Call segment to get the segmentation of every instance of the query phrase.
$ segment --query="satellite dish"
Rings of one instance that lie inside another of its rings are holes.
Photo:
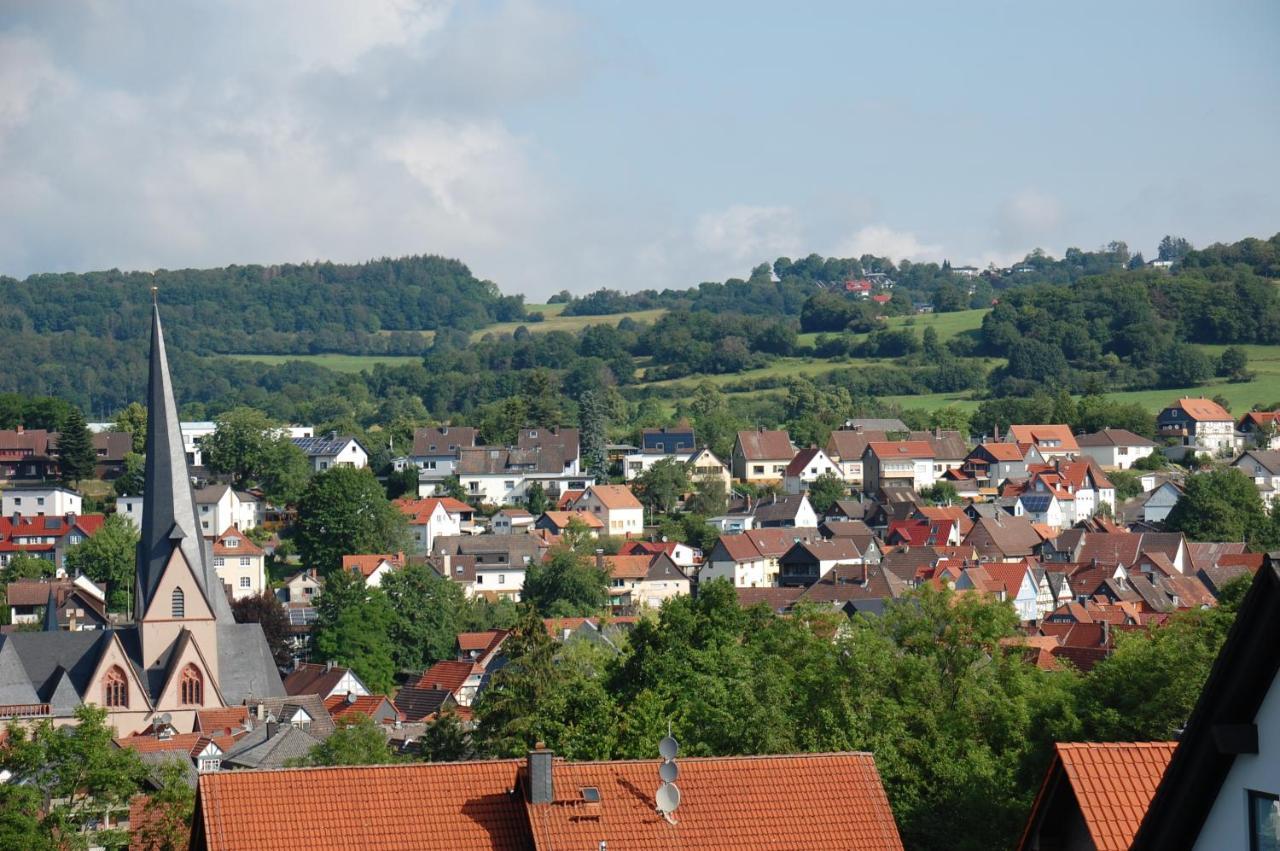
[[[678,752],[678,743],[672,736],[668,735],[661,740],[659,744],[659,752],[661,757],[665,760],[669,760],[674,759]]]
[[[677,779],[679,772],[676,762],[666,761],[659,766],[659,774],[662,781],[667,784],[673,783]]]
[[[664,781],[658,789],[655,797],[658,812],[664,815],[668,815],[676,810],[680,802],[680,793],[678,788],[672,783]]]
[[[159,721],[163,724],[167,725],[171,723],[172,718],[171,714],[166,712],[159,716]]]

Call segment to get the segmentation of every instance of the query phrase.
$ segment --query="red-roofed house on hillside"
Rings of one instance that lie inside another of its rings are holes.
[[[998,600],[1009,602],[1018,613],[1020,619],[1024,621],[1035,621],[1039,616],[1038,600],[1039,586],[1033,571],[1027,561],[1017,562],[990,562],[977,566],[971,566],[964,569],[955,585],[957,591],[974,590],[994,596]]]
[[[962,538],[957,521],[948,519],[909,518],[911,519],[891,521],[884,538],[886,544],[892,546],[904,545],[915,546],[958,546]]]
[[[233,526],[228,528],[214,540],[212,546],[214,568],[220,581],[231,590],[233,598],[237,600],[247,597],[261,595],[267,588],[265,565],[265,551]]]
[[[721,535],[708,555],[698,575],[699,583],[719,578],[728,579],[736,588],[772,587],[777,585],[780,572],[780,560],[797,541],[821,541],[817,528],[765,528],[749,530],[739,534]]]
[[[654,555],[643,554],[631,555],[598,556],[599,563],[610,572],[610,603],[615,615],[631,614],[643,608],[659,608],[665,601],[674,597],[688,595],[691,591],[690,579],[679,566],[665,553]]]
[[[14,556],[23,556],[43,558],[53,563],[58,570],[65,570],[65,557],[68,550],[95,534],[102,526],[106,516],[99,514],[76,515],[77,514],[32,516],[0,516],[0,567],[5,567]]]
[[[342,556],[342,570],[360,575],[368,587],[379,587],[385,576],[404,567],[405,561],[403,554],[360,554]]]
[[[432,497],[419,499],[402,498],[394,501],[395,506],[406,516],[413,541],[413,553],[424,554],[431,552],[436,537],[457,535],[471,528],[474,516],[474,509],[465,503],[449,497]]]
[[[604,533],[612,537],[624,537],[628,538],[642,534],[644,527],[644,508],[629,487],[624,485],[591,485],[574,504],[575,510],[591,513],[602,521]]]
[[[353,692],[358,695],[366,695],[370,693],[368,689],[352,670],[330,663],[325,664],[309,663],[300,664],[294,671],[284,678],[284,689],[289,696],[303,695],[318,695],[324,699]]]
[[[1215,454],[1232,452],[1239,447],[1242,441],[1236,432],[1234,418],[1221,405],[1209,399],[1183,397],[1172,403],[1157,415],[1157,430],[1160,436],[1178,438],[1182,446]]]
[[[551,751],[535,750],[524,760],[299,769],[283,772],[257,771],[217,772],[200,777],[191,841],[192,851],[228,851],[251,848],[334,849],[350,847],[355,829],[365,851],[416,847],[471,851],[546,851],[614,847],[636,851],[745,851],[764,847],[803,848],[807,851],[901,851],[903,846],[871,753],[808,754],[789,756],[678,758],[681,801],[669,820],[655,812],[659,759],[576,763],[557,760]],[[842,802],[815,819],[814,805],[839,788]]]
[[[903,441],[875,441],[868,443],[862,457],[863,479],[863,493],[874,496],[883,488],[898,485],[905,485],[918,491],[935,483],[937,474],[934,463],[935,453],[931,443],[923,440],[907,440]]]
[[[1247,442],[1260,449],[1280,449],[1280,410],[1267,412],[1263,411],[1251,411],[1245,414],[1238,422],[1236,428],[1244,437]]]
[[[809,486],[821,476],[827,474],[833,474],[843,479],[843,473],[839,464],[834,461],[820,448],[810,447],[799,451],[784,471],[784,490],[790,494],[799,494],[808,490]]]
[[[786,430],[769,431],[762,429],[738,431],[731,458],[731,466],[734,478],[751,483],[780,482],[784,477],[786,469],[797,452]]]
[[[1011,425],[1008,434],[1008,442],[1035,445],[1046,461],[1051,461],[1055,458],[1074,458],[1079,452],[1079,446],[1069,426],[1064,424],[1035,424],[1033,425]]]
[[[1036,800],[1019,846],[1019,851],[1046,851],[1050,849],[1096,849],[1100,851],[1128,851],[1176,747],[1175,742],[1145,742],[1141,743],[1059,743]]]
[[[402,719],[401,714],[385,695],[359,695],[349,693],[344,695],[333,695],[325,700],[325,706],[334,722],[344,717],[349,718],[355,715],[363,715],[380,724],[390,724]]]
[[[420,676],[416,684],[417,688],[447,691],[460,706],[469,707],[478,695],[483,683],[485,672],[484,666],[468,660],[460,661],[444,660],[434,664]]]
[[[651,555],[666,554],[685,571],[696,568],[701,562],[703,552],[686,544],[675,541],[633,541],[624,542],[618,551],[618,555],[633,555],[646,554]]]

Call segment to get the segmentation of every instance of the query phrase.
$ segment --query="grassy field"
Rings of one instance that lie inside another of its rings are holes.
[[[890,317],[885,322],[885,328],[896,329],[907,327],[916,330],[922,334],[925,327],[933,327],[943,341],[950,339],[963,332],[979,328],[988,309],[978,309],[954,312]],[[811,344],[817,339],[818,333],[805,333],[798,335],[799,342]],[[864,333],[851,335],[857,339],[868,336]]]
[[[391,366],[422,362],[421,356],[367,355],[327,354],[303,355],[275,355],[237,354],[226,357],[272,365],[277,365],[294,361],[309,363],[343,373],[356,373],[366,370],[371,370],[375,364],[381,363]]]
[[[667,312],[665,308],[595,316],[565,316],[561,315],[565,305],[526,305],[530,311],[541,313],[548,318],[541,322],[520,322],[496,323],[471,333],[472,340],[478,340],[490,333],[500,334],[512,333],[523,324],[531,333],[544,333],[554,331],[562,331],[575,332],[591,325],[607,324],[616,325],[624,318],[629,318],[642,323],[653,323]]]

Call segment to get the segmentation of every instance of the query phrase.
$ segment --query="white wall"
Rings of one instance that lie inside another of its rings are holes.
[[[1206,851],[1221,849],[1249,849],[1248,789],[1280,796],[1280,690],[1274,680],[1254,720],[1258,728],[1259,754],[1237,756],[1200,833],[1194,847]]]
[[[4,491],[0,500],[3,516],[10,517],[14,514],[26,516],[59,516],[70,512],[82,514],[82,499],[80,494],[60,488],[48,488],[46,489],[13,489]]]

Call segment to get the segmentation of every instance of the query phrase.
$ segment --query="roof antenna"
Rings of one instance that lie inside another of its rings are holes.
[[[659,742],[659,753],[663,760],[659,767],[660,785],[655,796],[657,812],[669,823],[674,825],[678,823],[673,815],[680,803],[681,797],[679,789],[674,782],[680,773],[675,760],[679,748],[677,740],[670,734],[670,720],[668,726],[668,735]]]

